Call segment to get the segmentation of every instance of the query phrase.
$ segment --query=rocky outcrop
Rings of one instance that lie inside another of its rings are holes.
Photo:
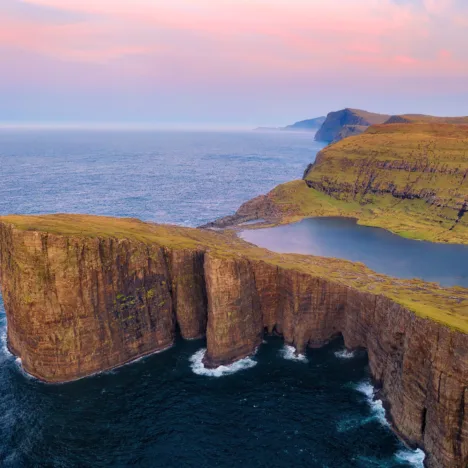
[[[247,222],[264,219],[269,221],[280,218],[281,214],[273,200],[267,195],[261,195],[242,204],[235,214],[220,218],[214,221],[199,227],[209,229],[215,228],[220,229],[243,224]]]
[[[350,135],[356,135],[363,132],[370,126],[376,124],[382,124],[390,118],[390,115],[378,114],[356,109],[351,109],[347,108],[339,111],[329,113],[324,123],[316,134],[315,140],[330,143],[338,141]]]
[[[360,272],[354,266],[344,265],[343,272],[350,271],[351,282],[336,274],[336,260],[320,260],[331,265],[327,278],[319,265],[302,256],[279,256],[238,241],[234,244],[223,234],[168,227],[154,235],[155,226],[130,221],[114,225],[115,235],[99,234],[102,224],[83,233],[84,225],[73,228],[37,228],[37,220],[29,227],[2,219],[0,223],[0,269],[3,294],[8,320],[8,347],[20,358],[26,371],[47,382],[69,381],[120,365],[144,355],[162,350],[173,344],[178,327],[184,338],[198,338],[206,333],[207,347],[204,364],[210,367],[228,363],[253,353],[261,342],[264,332],[280,334],[301,353],[307,347],[319,347],[341,334],[348,349],[363,348],[368,350],[370,370],[380,388],[396,430],[407,442],[426,449],[428,467],[463,468],[468,462],[468,335],[447,326],[417,315],[396,298],[398,294],[385,292],[386,278],[367,271],[363,280],[368,291],[352,282]],[[454,315],[457,306],[468,304],[468,291],[460,289],[446,290],[422,283],[400,281],[402,290],[415,295],[429,308],[440,294]]]

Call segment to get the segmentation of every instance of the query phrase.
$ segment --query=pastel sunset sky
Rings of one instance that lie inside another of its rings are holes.
[[[430,113],[438,115],[468,115],[468,0],[23,0],[0,0],[0,122],[18,123],[35,122],[99,122],[148,123],[165,126],[220,126],[249,127],[259,125],[280,125],[320,115],[345,107],[355,107],[385,113]]]

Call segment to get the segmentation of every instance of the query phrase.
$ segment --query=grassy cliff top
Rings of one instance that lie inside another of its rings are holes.
[[[396,115],[391,117],[386,123],[390,124],[395,123],[435,123],[458,124],[468,124],[468,117],[440,117],[421,114],[404,114],[400,115]]]
[[[370,124],[380,124],[386,121],[390,116],[390,115],[371,112],[362,109],[346,108],[344,111],[355,115],[365,120]]]
[[[210,245],[215,246],[220,242],[221,238],[215,231],[211,231],[180,227],[175,225],[160,225],[152,223],[147,223],[135,218],[121,218],[76,214],[54,214],[50,215],[38,215],[24,216],[18,215],[0,216],[0,223],[12,224],[17,230],[28,231],[34,231],[69,237],[110,238],[135,240],[145,243],[155,243],[159,245],[175,248],[195,248]],[[225,243],[224,238],[221,243]]]
[[[386,124],[371,127],[363,134],[345,139],[322,150],[317,157],[317,161],[306,174],[305,179],[311,188],[335,200],[331,203],[353,213],[362,223],[386,228],[404,236],[440,242],[468,243],[468,218],[465,214],[468,201],[468,125],[459,125],[432,123],[418,124]],[[304,196],[313,205],[312,193]],[[315,209],[309,205],[306,210],[310,215]]]
[[[147,223],[134,219],[99,217],[95,216],[58,214],[39,216],[8,216],[0,217],[0,231],[3,225],[9,225],[17,230],[52,234],[58,236],[77,238],[114,238],[147,243],[153,243],[171,248],[197,248],[225,258],[245,258],[252,262],[261,261],[286,269],[313,275],[368,293],[383,295],[406,307],[418,315],[441,323],[451,328],[468,333],[468,289],[460,288],[442,288],[436,284],[415,280],[401,280],[376,273],[359,263],[354,263],[342,260],[302,255],[278,254],[254,246],[237,238],[233,232],[221,232]],[[320,196],[316,199],[327,209],[336,209],[328,200],[321,202]],[[305,182],[299,181],[304,188]]]

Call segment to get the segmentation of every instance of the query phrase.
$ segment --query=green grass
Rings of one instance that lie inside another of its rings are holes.
[[[317,191],[339,202],[333,209],[351,209],[362,224],[381,227],[410,238],[428,240],[437,242],[468,243],[468,215],[458,218],[464,204],[468,202],[468,125],[428,124],[395,124],[370,127],[364,134],[346,139],[327,147],[318,155],[317,162],[307,175],[306,180]],[[310,194],[304,198],[308,203],[297,203],[302,212],[314,213]]]
[[[220,232],[146,223],[133,219],[112,218],[81,215],[60,215],[38,216],[12,216],[0,217],[0,226],[5,225],[21,232],[33,231],[55,236],[61,236],[71,239],[102,239],[115,238],[176,249],[195,249],[209,252],[217,256],[233,258],[245,258],[252,262],[264,262],[284,269],[302,272],[366,292],[385,296],[406,307],[418,315],[441,323],[453,329],[468,333],[468,289],[460,288],[442,288],[437,285],[417,280],[400,280],[375,273],[360,263],[353,263],[341,260],[310,256],[277,254],[254,246],[241,240],[232,231]],[[355,214],[359,206],[354,203],[343,203],[307,188],[303,181],[296,181],[276,189],[276,196],[284,197],[287,193],[290,202],[281,201],[285,213],[300,206],[305,210],[313,206],[318,215],[338,215],[347,216]]]

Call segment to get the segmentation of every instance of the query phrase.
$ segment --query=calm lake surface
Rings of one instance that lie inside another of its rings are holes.
[[[25,375],[15,357],[9,354],[6,345],[6,320],[0,296],[0,466],[15,467],[284,467],[297,466],[338,468],[355,467],[422,467],[423,454],[404,447],[387,425],[381,403],[374,400],[365,354],[348,355],[339,341],[321,350],[312,350],[298,360],[280,339],[268,339],[255,356],[222,370],[207,372],[200,364],[204,341],[180,342],[172,349],[107,373],[64,385],[45,385]],[[310,134],[55,131],[2,131],[0,135],[0,214],[74,212],[137,217],[147,220],[195,226],[233,212],[244,201],[269,190],[279,183],[301,177],[305,166],[315,158],[316,151],[321,148]]]
[[[468,287],[468,246],[431,243],[406,239],[382,229],[358,225],[355,220],[335,217],[326,218],[309,218],[293,224],[264,229],[246,230],[240,234],[242,238],[256,245],[281,253],[297,253],[339,258],[361,262],[377,272],[400,278],[419,278],[446,286],[459,286]]]

